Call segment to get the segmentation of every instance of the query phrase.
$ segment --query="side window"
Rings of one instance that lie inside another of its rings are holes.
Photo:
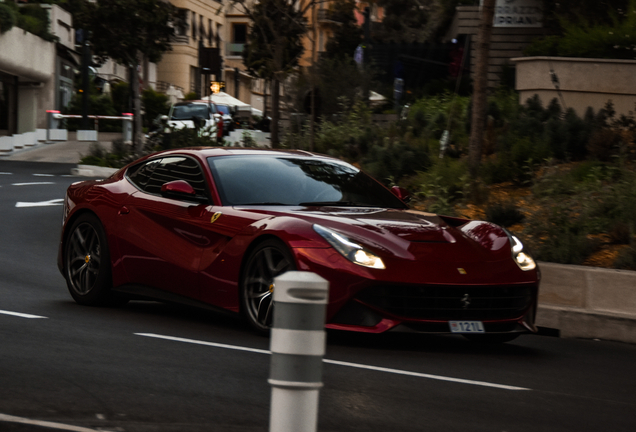
[[[129,169],[126,175],[129,180],[136,186],[143,191],[146,191],[146,189],[152,173],[159,165],[162,159],[155,159],[157,160],[148,161],[133,167]]]
[[[174,156],[156,160],[143,164],[133,172],[128,175],[129,180],[138,187],[145,192],[159,195],[163,184],[176,180],[185,180],[192,186],[197,193],[197,196],[207,197],[205,179],[201,170],[197,162],[189,157]]]

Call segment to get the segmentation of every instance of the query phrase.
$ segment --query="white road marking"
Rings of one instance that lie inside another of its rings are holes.
[[[25,318],[36,319],[40,319],[40,318],[44,319],[48,319],[48,317],[41,316],[14,312],[10,311],[0,310],[0,314],[9,315]]]
[[[5,172],[0,172],[0,175],[13,175],[13,173]]]
[[[16,207],[20,208],[23,207],[37,207],[50,206],[63,205],[63,199],[53,199],[53,200],[38,202],[16,202],[15,208]]]
[[[50,174],[39,174],[35,173],[37,174],[32,174],[33,176],[40,177],[53,177],[56,175]]]
[[[494,383],[456,378],[415,372],[396,369],[379,367],[361,364],[338,361],[335,360],[323,359],[324,363],[356,368],[416,377],[445,381],[508,390],[532,390],[528,388],[512,386]],[[181,342],[189,343],[214,347],[265,354],[272,354],[267,350],[255,349],[251,348],[210,342],[182,338],[148,333],[135,333],[135,335]]]
[[[28,182],[24,183],[13,183],[12,186],[21,186],[40,185],[51,185],[56,184],[53,182]]]
[[[99,432],[99,430],[82,427],[53,422],[35,420],[3,414],[0,413],[0,421],[18,423],[31,425],[68,431],[77,432]]]

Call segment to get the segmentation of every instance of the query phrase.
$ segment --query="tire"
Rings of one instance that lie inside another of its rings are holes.
[[[241,310],[244,317],[248,322],[258,333],[267,334],[273,323],[273,285],[275,277],[287,271],[296,269],[295,263],[292,254],[281,241],[272,239],[259,244],[250,254],[242,270],[240,286]]]
[[[521,333],[492,333],[490,334],[463,334],[464,337],[472,342],[476,343],[485,344],[499,344],[509,342],[515,339],[521,335]]]
[[[111,269],[109,249],[105,232],[101,223],[95,215],[87,213],[78,217],[73,223],[68,231],[65,239],[63,256],[64,260],[64,274],[70,294],[78,304],[93,306],[109,306],[125,304],[128,299],[116,296],[111,292],[112,284]]]

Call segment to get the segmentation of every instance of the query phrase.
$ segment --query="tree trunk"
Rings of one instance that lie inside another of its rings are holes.
[[[312,51],[311,64],[309,69],[311,86],[310,103],[311,104],[310,111],[310,143],[309,148],[313,153],[315,146],[315,138],[316,102],[315,98],[316,88],[316,78],[315,74],[316,64],[316,54],[317,24],[316,5],[314,1],[312,5]]]
[[[487,104],[488,62],[495,4],[497,0],[484,0],[480,13],[480,22],[477,36],[476,53],[476,62],[474,80],[471,126],[471,132],[469,146],[469,166],[471,178],[475,180],[478,174],[481,158],[483,137],[485,128]]]
[[[279,107],[279,101],[280,97],[279,94],[280,82],[278,77],[274,76],[272,83],[272,107],[271,136],[270,140],[272,148],[278,148],[279,144],[279,116],[280,112]]]

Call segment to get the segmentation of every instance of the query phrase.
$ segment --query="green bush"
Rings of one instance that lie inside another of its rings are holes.
[[[10,30],[14,26],[16,25],[17,19],[16,13],[9,5],[4,3],[0,3],[0,34],[4,33]]]
[[[470,191],[470,181],[466,161],[448,158],[443,159],[436,159],[428,171],[419,173],[417,179],[420,185],[420,189],[418,195],[424,199],[428,211],[448,215],[455,215],[455,211],[454,207],[457,202],[468,195]]]
[[[152,127],[152,122],[160,115],[168,114],[169,105],[168,107],[169,98],[164,94],[155,91],[151,88],[143,90],[141,97],[144,109],[143,120],[143,126],[148,128]]]
[[[100,115],[113,116],[120,115],[115,110],[111,99],[108,95],[90,94],[88,112],[89,115]],[[98,120],[98,130],[104,132],[122,132],[122,120]],[[66,114],[71,114],[82,115],[82,93],[77,93],[72,98],[70,104],[62,111]],[[81,129],[82,119],[66,119],[66,125],[69,131],[73,131]],[[89,119],[89,129],[95,129],[95,119]]]
[[[636,26],[636,0],[630,0],[628,10],[621,14],[610,13],[610,23],[593,24],[581,19],[576,22],[569,22],[564,19],[559,20],[563,31],[563,35],[552,35],[541,39],[537,39],[524,50],[524,54],[528,56],[557,56],[591,58],[633,59],[636,48],[636,34],[633,30]]]
[[[501,203],[496,203],[491,205],[486,208],[486,220],[502,226],[507,227],[520,223],[524,220],[524,216],[516,205],[511,202],[505,202]]]
[[[130,104],[130,84],[126,82],[119,82],[111,85],[111,96],[114,110],[118,113],[115,115],[120,115],[124,113],[132,111]]]
[[[621,250],[621,251],[615,260],[613,264],[614,268],[628,270],[636,270],[636,247],[631,246]]]
[[[598,241],[590,238],[585,219],[572,208],[568,203],[550,202],[540,215],[534,217],[530,222],[524,232],[531,246],[536,259],[544,261],[567,264],[581,264],[598,248]]]
[[[421,144],[412,145],[406,142],[402,141],[396,143],[385,145],[379,144],[373,145],[362,159],[362,164],[363,168],[376,178],[386,182],[390,177],[393,182],[398,182],[407,176],[415,175],[417,171],[425,171],[431,164],[427,148]]]

